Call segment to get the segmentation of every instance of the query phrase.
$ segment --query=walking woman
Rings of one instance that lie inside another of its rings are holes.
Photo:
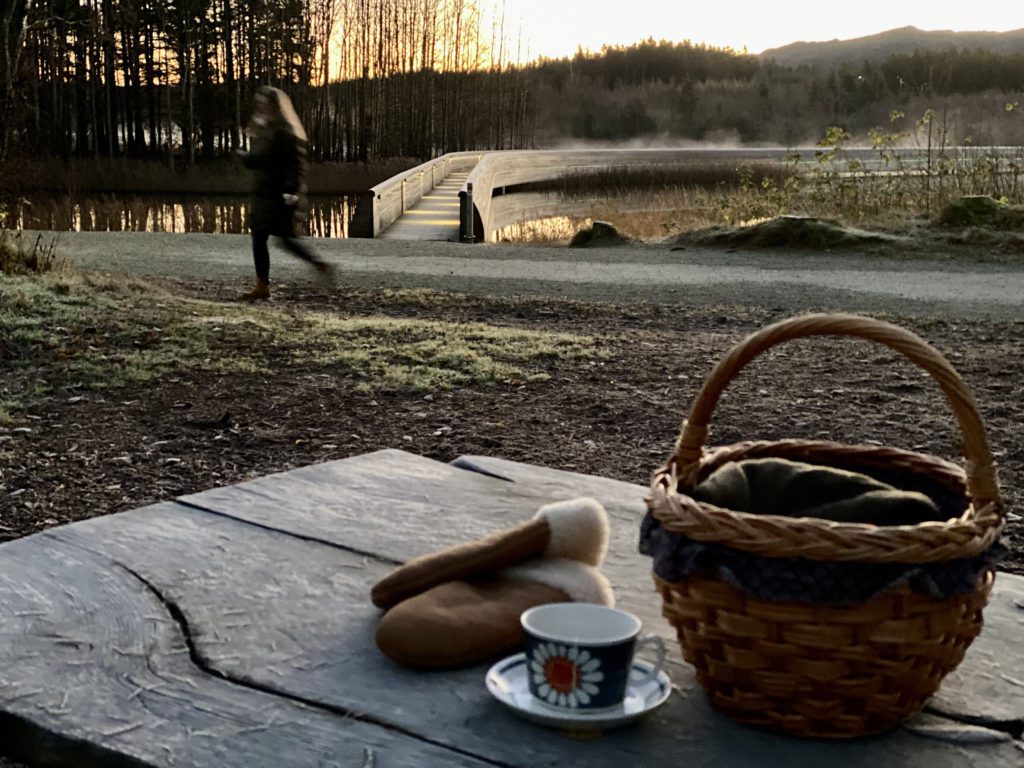
[[[268,238],[272,235],[280,239],[282,245],[295,256],[308,262],[323,276],[330,277],[332,267],[312,253],[299,239],[295,228],[301,195],[304,191],[304,177],[307,137],[290,100],[282,90],[262,86],[256,93],[254,114],[247,130],[250,138],[250,152],[242,155],[243,164],[254,171],[250,222],[256,279],[255,289],[243,296],[247,301],[269,300],[270,290]]]

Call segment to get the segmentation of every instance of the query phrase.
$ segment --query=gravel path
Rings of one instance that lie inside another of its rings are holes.
[[[940,251],[932,257],[895,258],[861,254],[773,253],[700,249],[676,251],[655,247],[629,247],[595,250],[499,245],[471,246],[455,243],[333,239],[313,241],[313,246],[340,269],[344,282],[356,288],[419,287],[454,290],[477,295],[555,296],[593,301],[646,301],[675,304],[740,304],[792,310],[823,308],[961,317],[1019,318],[1024,300],[1024,265],[978,264],[944,258]],[[241,286],[252,275],[247,235],[232,235],[82,232],[59,234],[59,251],[80,266],[107,271],[204,279],[238,278]],[[273,276],[279,281],[310,279],[306,266],[275,250],[272,257]]]

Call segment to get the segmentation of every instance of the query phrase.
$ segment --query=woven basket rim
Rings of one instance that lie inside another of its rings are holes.
[[[966,471],[954,464],[936,456],[881,446],[844,444],[824,441],[786,440],[778,441],[747,441],[705,451],[700,461],[701,475],[728,461],[752,457],[780,456],[785,458],[794,457],[827,467],[830,459],[903,466],[906,471],[923,474],[965,496],[968,505],[961,517],[906,526],[879,526],[861,523],[843,523],[819,518],[760,515],[728,509],[697,501],[679,490],[678,460],[673,456],[654,475],[646,501],[653,515],[666,529],[698,541],[716,543],[766,557],[790,557],[824,561],[842,561],[918,563],[939,562],[975,556],[991,547],[998,539],[1005,522],[998,503],[991,500],[977,507],[966,493]]]

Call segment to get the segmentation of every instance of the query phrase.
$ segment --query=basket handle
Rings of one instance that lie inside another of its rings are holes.
[[[966,460],[967,490],[976,508],[992,503],[999,517],[1003,515],[997,478],[985,431],[972,394],[958,374],[941,354],[914,333],[885,322],[850,314],[810,314],[787,319],[766,327],[742,340],[717,365],[703,385],[682,428],[676,444],[673,458],[680,486],[691,489],[696,486],[711,415],[725,387],[750,361],[763,352],[786,341],[811,336],[850,336],[878,342],[895,350],[927,371],[942,389],[958,420],[962,441],[962,454]]]

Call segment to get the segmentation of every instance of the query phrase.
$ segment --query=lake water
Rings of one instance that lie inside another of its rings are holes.
[[[93,195],[71,195],[35,196],[31,198],[0,199],[0,210],[6,210],[6,227],[13,229],[34,229],[64,231],[120,231],[235,234],[248,232],[247,224],[249,201],[246,197],[224,196],[199,197],[188,195],[129,195],[97,194]],[[313,196],[309,198],[305,234],[316,237],[344,238],[348,236],[348,226],[355,197],[339,195],[335,196]]]

